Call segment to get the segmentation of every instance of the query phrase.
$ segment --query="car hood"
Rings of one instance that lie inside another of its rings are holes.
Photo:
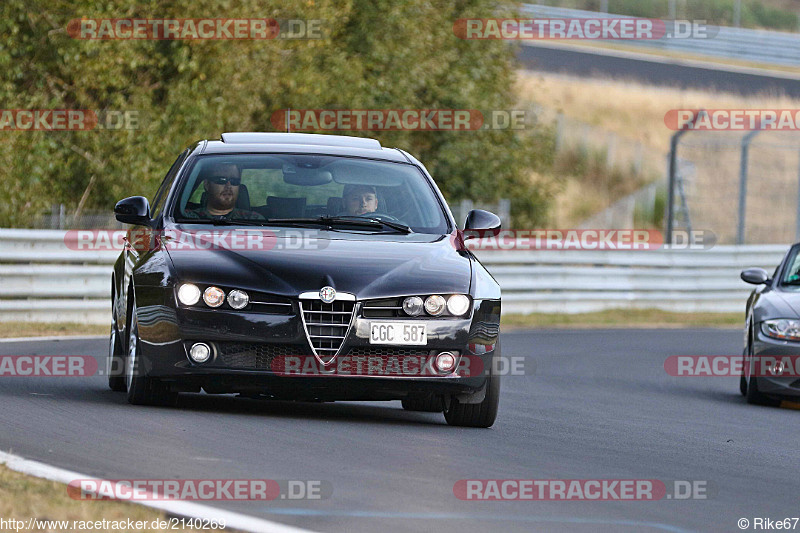
[[[773,302],[779,314],[775,317],[793,318],[800,317],[800,292],[788,291],[781,290],[774,293],[778,298]]]
[[[359,299],[433,293],[469,293],[472,267],[470,256],[457,250],[450,236],[418,234],[406,235],[364,234],[321,231],[312,233],[313,237],[301,245],[296,233],[290,236],[275,230],[274,246],[264,249],[251,249],[222,242],[207,250],[167,248],[179,281],[212,284],[268,292],[293,298],[302,292],[317,291],[328,284],[340,292],[354,293]]]

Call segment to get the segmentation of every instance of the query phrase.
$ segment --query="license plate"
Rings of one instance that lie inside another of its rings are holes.
[[[425,324],[394,323],[390,322],[375,322],[371,324],[370,340],[370,344],[416,345],[427,345],[427,333]]]

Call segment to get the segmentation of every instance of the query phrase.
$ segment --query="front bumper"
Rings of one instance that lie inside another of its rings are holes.
[[[411,396],[442,395],[470,395],[483,390],[493,359],[500,354],[495,349],[499,332],[500,301],[478,300],[471,316],[461,319],[434,319],[426,321],[428,341],[426,346],[393,346],[369,345],[370,324],[377,321],[397,322],[402,320],[362,318],[357,307],[350,332],[333,364],[341,357],[370,356],[374,353],[383,356],[429,356],[444,351],[457,352],[461,358],[473,363],[473,371],[469,373],[396,375],[287,375],[275,372],[274,361],[281,356],[314,357],[299,314],[281,315],[220,310],[178,309],[165,305],[139,306],[138,311],[140,342],[140,371],[171,385],[174,390],[267,395],[278,398],[317,400],[389,400]],[[187,350],[195,341],[210,344],[217,356],[204,364],[196,364],[189,359]],[[231,364],[234,359],[219,356],[231,347],[247,347],[245,353],[258,352],[259,358]]]
[[[800,356],[800,342],[785,341],[769,337],[762,332],[760,327],[756,327],[753,345],[754,357],[761,360],[771,357],[778,359],[787,356]],[[780,376],[758,375],[758,389],[760,393],[770,396],[797,400],[800,399],[800,376],[796,375],[786,377]]]

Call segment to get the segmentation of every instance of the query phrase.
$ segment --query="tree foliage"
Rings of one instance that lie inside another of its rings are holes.
[[[220,0],[192,0],[123,2],[115,0],[4,0],[0,5],[0,109],[77,109],[135,111],[141,116],[139,129],[43,132],[0,131],[4,186],[0,191],[0,226],[23,225],[55,202],[76,208],[93,175],[96,179],[85,207],[110,209],[119,198],[136,194],[151,195],[177,154],[194,140],[218,137],[223,131],[271,131],[270,115],[278,109],[515,109],[513,49],[503,41],[464,41],[453,35],[453,23],[457,18],[498,16],[510,7],[482,0],[315,0],[276,2]],[[468,197],[478,202],[510,197],[517,225],[542,222],[547,204],[546,186],[531,182],[531,171],[548,164],[552,148],[548,130],[465,132],[361,132],[357,134],[379,138],[384,145],[405,148],[425,163],[450,201]],[[261,18],[321,20],[324,39],[216,41],[144,40],[77,40],[66,34],[67,22],[79,18]]]

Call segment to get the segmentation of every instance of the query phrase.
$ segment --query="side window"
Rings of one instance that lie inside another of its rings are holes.
[[[169,192],[180,168],[190,151],[188,149],[180,155],[170,168],[162,183],[156,193],[151,204],[151,218],[155,219],[162,211],[166,201]]]

